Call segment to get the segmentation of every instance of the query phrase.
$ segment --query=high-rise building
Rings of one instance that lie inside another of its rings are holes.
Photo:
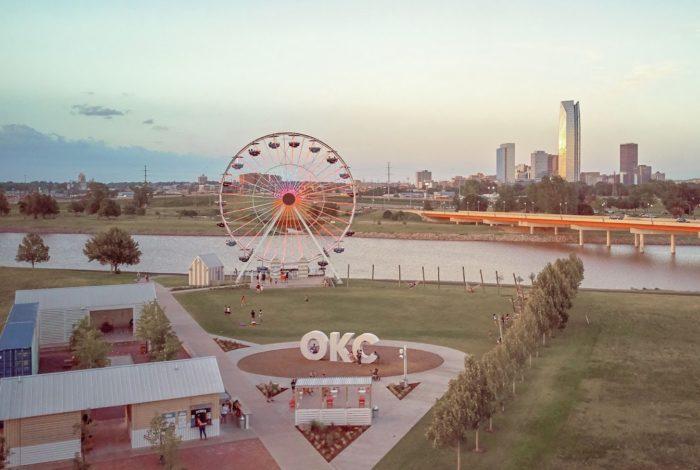
[[[553,155],[541,150],[531,153],[531,179],[539,180],[546,176],[551,176],[557,173],[557,163],[558,155]]]
[[[197,183],[200,185],[204,185],[208,183],[208,177],[205,175],[203,174],[197,177]]]
[[[497,180],[501,183],[515,183],[515,143],[503,143],[497,150]]]
[[[635,174],[638,163],[638,144],[634,143],[620,144],[620,172],[622,176],[622,180],[623,184],[633,184],[635,179]]]
[[[580,181],[584,182],[586,185],[593,186],[600,182],[604,180],[599,172],[580,172]]]
[[[657,171],[653,173],[651,178],[655,181],[664,181],[666,180],[666,176],[665,173]]]
[[[571,101],[562,101],[560,105],[559,126],[559,137],[558,172],[561,177],[567,181],[579,181],[581,157],[580,107],[579,102],[575,102]]]
[[[639,165],[636,167],[635,178],[635,183],[639,185],[647,183],[651,181],[652,175],[652,167],[648,165]]]
[[[432,172],[428,170],[424,170],[416,172],[416,187],[422,188],[429,184],[432,180]]]

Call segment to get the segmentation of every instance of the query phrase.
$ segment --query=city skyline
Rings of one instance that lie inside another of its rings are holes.
[[[632,13],[622,1],[599,6],[576,5],[575,16],[593,27],[566,36],[567,25],[560,24],[558,9],[534,1],[507,7],[472,3],[405,7],[398,12],[386,2],[359,3],[349,10],[338,5],[248,4],[212,4],[208,9],[186,6],[163,18],[157,5],[124,4],[97,8],[93,6],[8,2],[0,19],[0,53],[6,66],[0,81],[0,125],[26,125],[46,135],[59,135],[70,141],[101,141],[114,148],[142,147],[149,150],[223,160],[251,138],[280,130],[308,131],[333,144],[351,165],[357,178],[383,180],[385,161],[391,161],[396,179],[412,178],[415,169],[430,163],[436,177],[492,171],[493,150],[505,137],[523,149],[522,157],[537,149],[557,154],[555,103],[572,96],[586,105],[581,132],[585,138],[581,171],[611,171],[620,142],[635,141],[645,148],[646,161],[677,179],[700,174],[696,110],[700,96],[694,84],[699,80],[696,16],[700,9],[695,2],[678,2],[671,6],[637,5]],[[348,24],[364,24],[361,37],[334,21],[342,16]],[[293,28],[288,17],[304,17],[315,28]],[[508,25],[509,38],[493,34],[495,24]],[[265,19],[267,34],[260,36],[257,19]],[[120,67],[109,67],[102,58],[113,57]],[[299,74],[276,74],[270,70],[299,70]],[[503,74],[504,63],[519,74]]]

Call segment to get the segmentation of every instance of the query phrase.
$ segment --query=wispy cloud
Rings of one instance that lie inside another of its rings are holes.
[[[162,131],[160,132],[168,131],[169,129],[169,127],[160,125],[155,125],[151,128],[155,131]]]
[[[155,123],[154,119],[150,118],[148,119],[143,121],[142,124],[149,125],[151,125]]]
[[[115,116],[120,116],[124,115],[127,111],[122,111],[115,109],[102,106],[91,106],[84,104],[79,105],[73,105],[72,108],[78,114],[86,116],[97,117],[102,117],[106,119],[110,119]]]
[[[645,64],[639,65],[633,68],[630,74],[623,78],[623,85],[630,87],[636,87],[670,76],[677,74],[680,70],[680,66],[675,63],[660,63],[656,64]]]

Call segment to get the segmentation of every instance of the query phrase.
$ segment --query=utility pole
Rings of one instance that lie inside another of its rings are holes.
[[[391,192],[390,189],[390,162],[387,162],[387,193],[389,196]]]
[[[147,167],[148,166],[144,165],[144,188],[147,184]]]

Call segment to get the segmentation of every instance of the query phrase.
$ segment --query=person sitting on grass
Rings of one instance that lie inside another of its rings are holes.
[[[250,313],[251,319],[251,325],[254,326],[256,325],[256,314],[254,309],[252,309]]]

